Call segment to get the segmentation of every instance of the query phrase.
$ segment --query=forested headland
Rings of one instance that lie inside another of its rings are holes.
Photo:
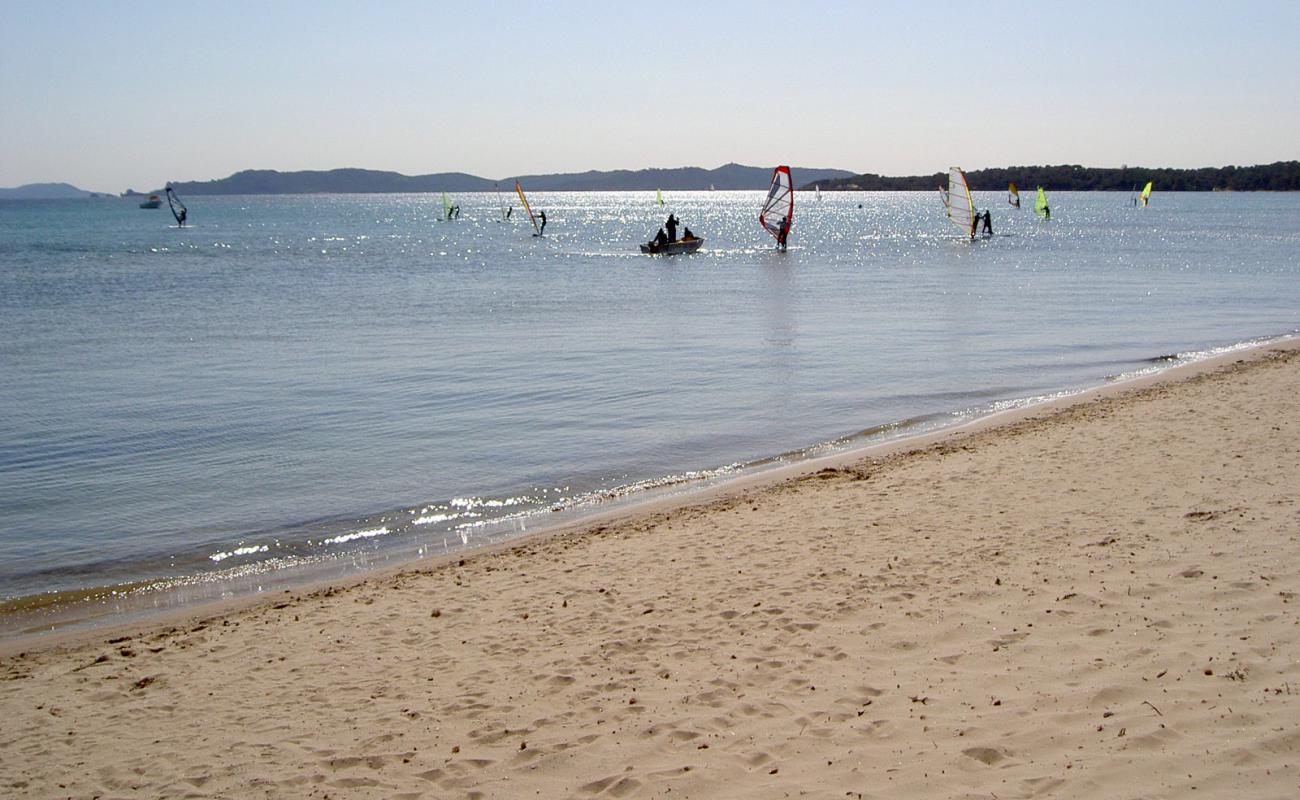
[[[976,170],[966,173],[972,189],[1003,189],[1012,181],[1022,189],[1042,186],[1055,190],[1106,191],[1132,191],[1150,181],[1161,191],[1300,191],[1300,161],[1284,161],[1266,165],[1211,167],[1188,169],[1134,167],[1108,168],[1091,168],[1078,165],[1020,166]],[[841,179],[819,182],[822,191],[843,190],[886,191],[891,190],[931,190],[947,184],[947,171],[921,176],[888,177],[869,173]]]

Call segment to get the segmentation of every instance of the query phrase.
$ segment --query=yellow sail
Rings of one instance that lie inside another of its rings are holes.
[[[516,181],[516,191],[534,227],[536,235],[540,235],[540,228],[536,219],[531,209],[525,196],[519,181]]]
[[[1008,195],[1008,203],[1016,208],[1020,208],[1020,199],[1017,186],[1015,182],[1009,182]]]
[[[1140,195],[1143,206],[1147,206],[1154,183],[1149,180],[1144,187]]]

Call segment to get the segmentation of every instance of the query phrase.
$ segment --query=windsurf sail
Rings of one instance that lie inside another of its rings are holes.
[[[1140,195],[1141,200],[1144,207],[1148,205],[1154,182],[1148,181],[1145,185]]]
[[[656,204],[662,207],[665,205],[661,190],[656,189]]]
[[[948,217],[967,235],[973,237],[976,223],[973,201],[964,171],[958,167],[951,167],[949,174],[949,185],[945,197]]]
[[[446,192],[442,192],[442,200],[444,219],[449,220],[451,219],[452,205]]]
[[[499,187],[499,183],[494,184],[496,194],[501,213],[501,221],[507,221],[509,217],[509,212],[508,207]]]
[[[1040,185],[1037,189],[1037,195],[1034,209],[1036,214],[1046,219],[1050,219],[1050,210],[1044,189]]]
[[[176,194],[169,184],[165,190],[169,206],[179,226],[184,226],[187,218],[187,209]]]
[[[1010,182],[1008,190],[1008,204],[1016,208],[1020,208],[1021,207],[1019,194],[1017,186],[1014,182]]]
[[[781,165],[774,169],[768,194],[759,216],[760,224],[780,242],[783,218],[788,230],[793,221],[794,197],[791,174],[788,166]]]
[[[532,224],[535,230],[536,235],[541,235],[541,231],[538,222],[529,205],[519,181],[516,181],[515,189],[523,207],[527,213]]]
[[[817,201],[822,201],[822,196],[820,190],[819,184],[815,184],[814,189]]]

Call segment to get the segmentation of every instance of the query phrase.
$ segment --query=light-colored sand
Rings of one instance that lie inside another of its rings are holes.
[[[1082,404],[904,453],[597,529],[538,540],[429,572],[398,574],[333,592],[300,593],[168,631],[148,630],[108,643],[104,634],[0,661],[0,796],[103,797],[372,797],[1009,798],[1298,797],[1300,788],[1300,356],[1292,344],[1193,378]]]

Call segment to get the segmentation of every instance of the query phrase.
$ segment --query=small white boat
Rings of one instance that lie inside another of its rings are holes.
[[[161,198],[155,194],[151,194],[146,200],[139,203],[139,208],[144,209],[156,209],[160,208],[161,202]]]

